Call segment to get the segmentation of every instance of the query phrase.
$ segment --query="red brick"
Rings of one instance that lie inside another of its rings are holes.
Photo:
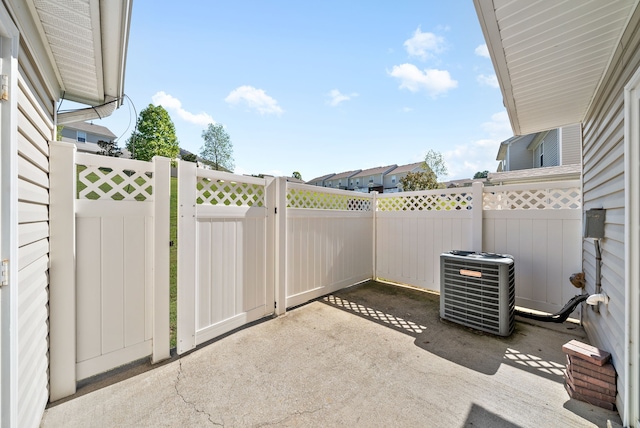
[[[605,388],[611,389],[616,387],[615,383],[612,383],[600,380],[590,376],[585,375],[579,372],[571,371],[571,375],[573,379],[578,380],[592,384],[600,387]]]
[[[576,391],[575,392],[580,394],[586,396],[598,399],[599,400],[606,401],[615,404],[616,398],[617,397],[613,396],[596,392],[589,389],[577,387],[572,388]]]
[[[571,398],[591,404],[611,411],[615,410],[615,404],[592,397],[585,396],[579,393],[574,390],[565,382],[565,388]]]
[[[570,364],[574,364],[574,365],[586,368],[602,374],[614,377],[616,376],[616,372],[614,367],[612,363],[607,363],[601,366],[596,365],[589,362],[578,357],[566,355]]]
[[[610,358],[610,353],[587,344],[574,340],[572,340],[561,347],[565,353],[571,356],[575,356],[591,362],[599,366],[606,364]]]
[[[607,395],[616,396],[617,389],[613,386],[610,388],[603,388],[599,386],[586,382],[576,379],[573,377],[570,371],[565,371],[565,378],[571,385],[574,389],[577,387],[584,388]]]
[[[616,384],[616,377],[605,374],[599,373],[591,369],[580,366],[579,365],[571,364],[569,367],[572,372],[578,373],[598,379],[612,384]]]

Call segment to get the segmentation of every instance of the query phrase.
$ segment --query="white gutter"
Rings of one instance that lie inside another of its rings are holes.
[[[61,125],[76,122],[101,119],[111,115],[119,105],[119,100],[115,99],[98,106],[57,113],[57,125]]]

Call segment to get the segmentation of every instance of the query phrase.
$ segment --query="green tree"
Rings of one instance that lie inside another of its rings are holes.
[[[403,191],[414,191],[436,189],[443,187],[438,182],[436,175],[432,170],[426,170],[428,171],[410,172],[407,175],[401,178],[399,182]]]
[[[120,157],[122,154],[122,150],[118,146],[116,142],[108,142],[100,139],[97,143],[101,150],[97,153],[100,155],[112,157]]]
[[[435,175],[437,180],[447,175],[448,171],[442,154],[434,150],[430,149],[425,156],[424,166],[432,171]]]
[[[202,158],[211,162],[216,170],[226,169],[231,172],[234,168],[233,148],[229,135],[221,124],[214,124],[210,123],[202,133],[202,137],[205,143],[201,150],[200,155]]]
[[[167,111],[161,106],[150,105],[141,111],[138,118],[134,132],[127,141],[126,147],[131,153],[133,159],[149,161],[155,156],[163,156],[173,159],[177,157],[179,153],[179,144],[175,132],[175,127]]]
[[[188,153],[184,153],[181,157],[183,161],[186,161],[196,163],[197,161],[197,157],[195,154],[187,152]]]
[[[296,171],[295,170],[292,174],[292,177],[298,179],[298,180],[302,180],[302,177],[300,172]]]
[[[484,171],[477,171],[473,177],[475,179],[487,178],[488,176],[489,171],[488,170],[484,170]]]

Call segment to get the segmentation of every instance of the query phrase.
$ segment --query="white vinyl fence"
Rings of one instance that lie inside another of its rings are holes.
[[[273,213],[267,209],[273,207],[274,190],[268,187],[268,180],[196,168],[196,164],[180,161],[178,171],[178,302],[177,353],[182,354],[209,340],[274,312],[274,296]]]
[[[552,313],[560,310],[570,298],[579,293],[569,282],[569,275],[581,271],[581,213],[580,186],[578,181],[531,184],[482,187],[478,182],[473,188],[449,189],[377,195],[376,216],[376,277],[417,286],[436,291],[440,290],[439,256],[443,252],[453,250],[470,250],[514,255],[516,275],[516,305]]]
[[[482,189],[479,183],[472,188],[444,189],[415,192],[405,192],[377,195],[376,226],[376,277],[392,281],[413,285],[435,291],[439,291],[440,277],[440,253],[452,250],[466,250],[481,251],[481,240],[477,237],[482,231],[481,216],[481,207],[475,206],[482,193]]]
[[[579,182],[482,187],[479,183],[470,188],[384,194],[367,194],[292,183],[283,178],[257,178],[200,169],[193,163],[178,161],[178,290],[177,351],[182,354],[205,342],[248,323],[365,280],[379,278],[440,291],[439,257],[443,251],[470,250],[512,254],[516,264],[516,302],[520,305],[549,312],[557,311],[577,291],[567,282],[570,274],[581,271],[581,206]],[[169,259],[169,159],[157,158],[151,163],[76,153],[72,145],[52,145],[51,248],[56,264],[51,266],[50,307],[56,321],[50,332],[51,400],[75,393],[76,381],[150,355],[154,362],[169,357]]]
[[[294,306],[364,280],[372,278],[373,272],[373,195],[298,184],[288,182],[286,188],[286,244],[286,307]]]
[[[165,158],[156,158],[151,163],[75,152],[75,147],[60,145],[52,147],[52,161],[58,167],[52,174],[52,198],[62,199],[64,203],[52,204],[52,216],[62,219],[52,223],[52,248],[59,242],[69,244],[67,254],[56,254],[60,262],[51,267],[51,311],[68,313],[65,323],[59,323],[50,333],[52,338],[63,338],[65,342],[51,341],[51,400],[57,399],[74,392],[77,381],[150,355],[155,362],[169,357],[169,181],[170,161]],[[69,211],[58,216],[58,210]]]

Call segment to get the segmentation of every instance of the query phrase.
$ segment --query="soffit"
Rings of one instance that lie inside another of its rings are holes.
[[[131,0],[112,0],[107,2],[96,0],[25,0],[37,31],[65,98],[83,103],[94,105],[121,98],[124,92],[124,71],[130,23]]]
[[[563,0],[473,0],[502,91],[506,108],[515,134],[522,135],[581,122],[605,73],[631,15],[638,4],[638,0]]]

